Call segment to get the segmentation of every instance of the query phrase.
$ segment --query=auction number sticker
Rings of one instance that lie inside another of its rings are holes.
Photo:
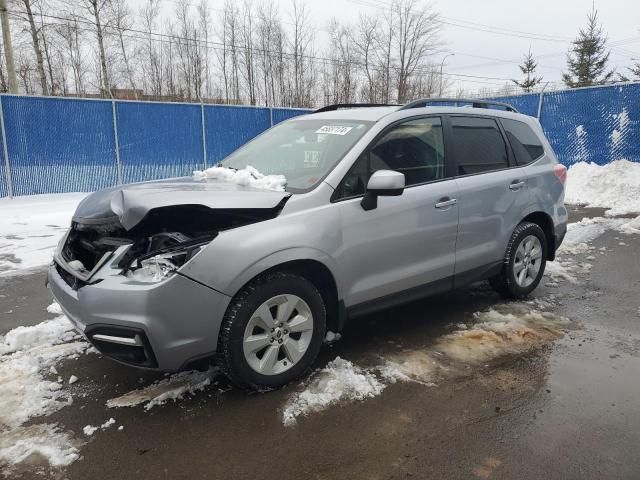
[[[353,127],[326,125],[328,126],[323,126],[314,133],[321,134],[344,135],[346,135]]]

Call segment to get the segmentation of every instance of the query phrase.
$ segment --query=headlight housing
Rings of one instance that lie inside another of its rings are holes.
[[[133,261],[126,272],[127,277],[133,280],[146,283],[155,283],[163,281],[171,276],[182,266],[190,260],[206,246],[208,242],[197,245],[192,245],[182,248],[174,248],[169,251],[164,252],[153,255],[153,253],[146,255]]]

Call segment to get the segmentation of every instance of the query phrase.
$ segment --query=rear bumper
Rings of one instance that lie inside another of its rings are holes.
[[[107,274],[97,283],[84,285],[74,290],[62,277],[54,264],[49,268],[47,284],[53,296],[76,329],[81,333],[102,353],[120,362],[139,367],[169,371],[182,370],[192,362],[215,353],[221,321],[230,300],[227,296],[179,274],[159,283],[149,284],[132,281],[120,274]]]
[[[566,222],[559,225],[556,225],[555,230],[553,237],[553,243],[552,247],[549,252],[548,260],[555,260],[557,250],[559,249],[565,237],[567,230],[567,224]]]

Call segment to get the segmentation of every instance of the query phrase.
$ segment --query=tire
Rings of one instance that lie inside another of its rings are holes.
[[[508,244],[501,272],[489,280],[492,287],[503,297],[511,299],[522,299],[529,295],[538,285],[544,273],[547,255],[547,248],[546,236],[539,225],[528,222],[522,222],[515,229]],[[526,252],[529,247],[532,251]]]
[[[308,279],[296,274],[285,272],[271,272],[258,277],[245,286],[232,300],[224,316],[219,337],[218,350],[218,365],[231,381],[241,389],[262,391],[281,387],[300,377],[308,371],[318,354],[324,338],[326,327],[326,310],[322,297],[316,288]]]

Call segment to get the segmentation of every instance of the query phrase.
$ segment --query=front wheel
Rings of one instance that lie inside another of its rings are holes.
[[[520,299],[525,297],[537,287],[544,273],[547,255],[547,246],[545,234],[538,224],[523,222],[516,227],[508,244],[501,273],[490,279],[491,286],[504,297],[514,299]]]
[[[232,382],[243,389],[262,390],[280,387],[302,376],[314,361],[320,349],[326,328],[326,313],[322,297],[314,285],[304,277],[291,273],[273,272],[257,278],[242,289],[233,299],[225,315],[221,328],[218,352],[219,365]]]

